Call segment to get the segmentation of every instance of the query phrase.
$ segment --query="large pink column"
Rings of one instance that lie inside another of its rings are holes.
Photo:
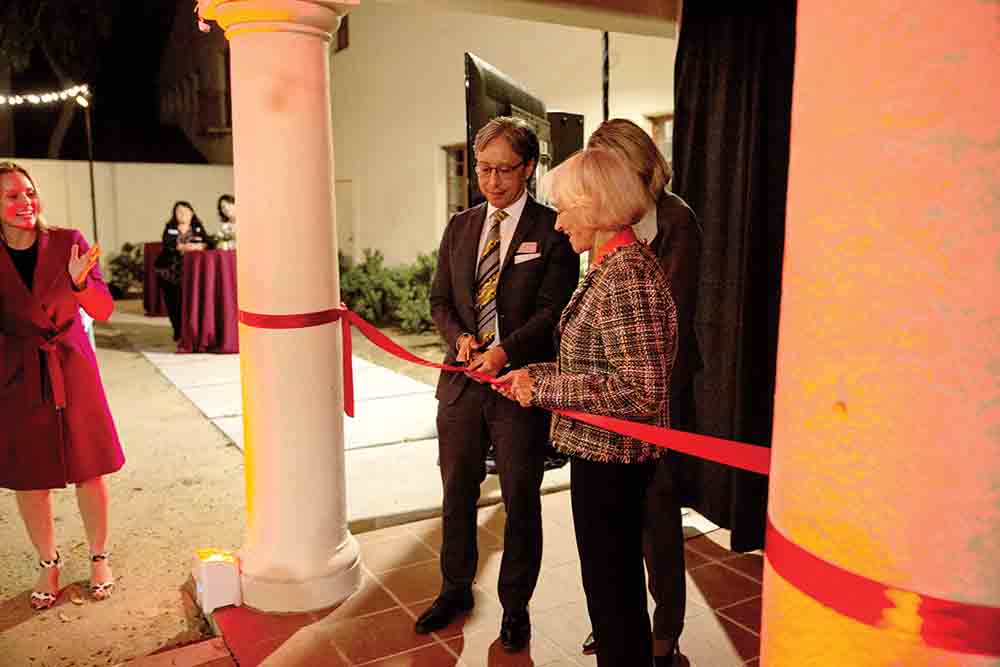
[[[218,21],[230,39],[236,197],[240,208],[238,280],[240,311],[259,317],[244,317],[240,329],[248,525],[245,543],[240,553],[244,602],[264,611],[298,611],[322,608],[340,602],[357,589],[361,577],[358,545],[347,529],[343,437],[343,397],[339,324],[333,323],[302,327],[296,316],[331,310],[340,304],[335,247],[334,171],[330,86],[330,41],[342,14],[360,0],[334,2],[323,0],[217,0],[201,5],[202,17]]]
[[[856,620],[805,594],[801,587],[828,582],[781,576],[769,562],[764,579],[762,665],[775,666],[1000,666],[1000,656],[957,648],[973,637],[981,646],[1000,636],[1000,625],[984,628],[985,618],[964,628],[960,613],[944,622],[927,597],[968,605],[1000,607],[1000,157],[1000,4],[984,2],[942,3],[922,1],[853,3],[799,2],[787,220],[770,503],[775,528],[805,550],[841,568],[885,585],[885,609],[866,621]]]

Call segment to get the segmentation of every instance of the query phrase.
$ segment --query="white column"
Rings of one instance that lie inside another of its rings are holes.
[[[334,171],[330,84],[330,42],[342,15],[360,0],[336,2],[321,0],[218,0],[201,6],[202,16],[216,21],[225,29],[231,51],[235,189],[240,208],[238,282],[240,311],[268,315],[297,315],[329,310],[341,302],[335,254],[330,253],[335,241]],[[345,599],[361,585],[359,547],[347,529],[343,437],[343,394],[339,324],[329,323],[305,328],[270,328],[240,324],[241,369],[245,439],[247,535],[240,553],[244,603],[264,611],[301,611],[328,607]]]
[[[935,3],[863,3],[844,13],[826,2],[798,3],[790,168],[769,510],[775,528],[805,552],[885,587],[864,599],[838,582],[829,590],[814,569],[773,568],[770,540],[764,579],[762,666],[983,667],[1000,665],[1000,566],[1000,355],[1000,143],[999,5],[992,3],[961,3],[942,13]]]

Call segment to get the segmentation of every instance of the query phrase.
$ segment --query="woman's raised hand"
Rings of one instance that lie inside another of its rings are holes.
[[[96,242],[84,255],[80,255],[78,244],[74,244],[71,249],[71,254],[68,266],[68,271],[74,284],[78,287],[83,287],[86,282],[89,272],[96,264],[100,256],[100,246]]]

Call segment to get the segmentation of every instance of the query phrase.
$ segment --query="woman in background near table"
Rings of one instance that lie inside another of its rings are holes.
[[[671,372],[675,357],[677,329],[676,312],[667,277],[650,246],[637,240],[633,227],[653,204],[648,188],[618,153],[603,149],[587,149],[570,158],[544,177],[558,213],[555,228],[567,235],[575,252],[592,251],[591,267],[564,310],[557,329],[559,346],[557,362],[531,364],[498,378],[497,390],[522,405],[611,416],[661,427],[670,427],[669,401]],[[570,456],[572,513],[588,610],[597,639],[597,660],[599,667],[652,667],[653,649],[643,570],[643,530],[647,491],[655,475],[662,450],[653,445],[556,414],[552,416],[551,439],[556,449]]]
[[[162,237],[162,250],[156,261],[155,266],[168,314],[173,330],[173,341],[179,341],[181,336],[181,317],[182,297],[181,284],[183,268],[183,253],[202,250],[211,247],[211,239],[190,203],[186,201],[179,201],[174,204],[171,217],[165,225]]]
[[[81,307],[95,319],[108,320],[114,303],[98,269],[99,246],[90,247],[79,231],[48,227],[41,216],[42,206],[37,187],[26,169],[7,161],[0,164],[0,235],[4,248],[0,253],[0,417],[5,425],[0,436],[0,487],[13,489],[21,517],[39,558],[40,575],[29,602],[36,611],[54,606],[59,594],[59,569],[62,563],[56,544],[50,490],[76,484],[76,495],[90,547],[91,595],[100,601],[110,596],[114,584],[108,561],[108,495],[103,476],[121,469],[124,458],[100,378],[95,354],[83,329],[79,313]]]
[[[228,244],[229,249],[235,249],[236,241],[236,223],[235,198],[230,194],[222,194],[217,201],[217,210],[220,220],[220,230],[219,241]]]

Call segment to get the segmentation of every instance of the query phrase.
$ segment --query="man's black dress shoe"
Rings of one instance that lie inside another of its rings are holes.
[[[597,650],[597,642],[592,631],[587,637],[583,643],[582,648],[583,654],[588,655],[595,654]]]
[[[500,632],[500,640],[504,650],[510,653],[519,652],[527,646],[531,636],[531,629],[529,612],[525,609],[511,612],[504,612]]]
[[[417,620],[415,624],[415,632],[419,634],[427,634],[441,629],[450,624],[455,617],[472,609],[474,605],[474,601],[471,590],[461,594],[441,595],[433,603]]]
[[[668,649],[666,655],[654,655],[654,667],[678,667],[682,664],[679,660],[680,656],[678,639],[674,639],[672,644]]]

